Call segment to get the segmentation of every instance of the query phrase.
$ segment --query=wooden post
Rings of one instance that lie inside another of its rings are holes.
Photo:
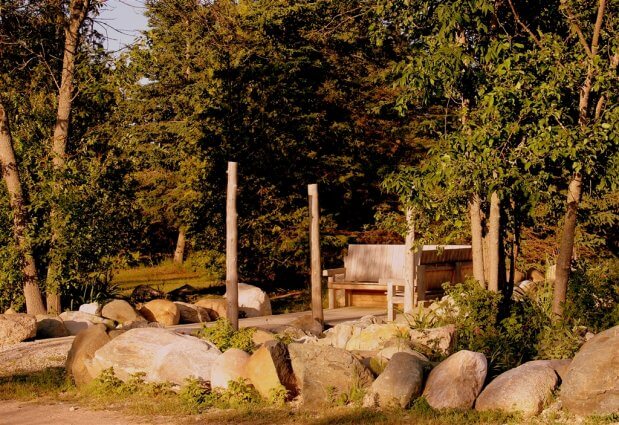
[[[226,288],[227,310],[227,318],[235,330],[238,330],[238,261],[237,250],[238,240],[237,217],[236,205],[237,187],[237,162],[228,162],[227,204],[226,207]]]
[[[415,287],[415,280],[414,276],[415,272],[415,254],[413,250],[414,247],[415,233],[412,208],[408,207],[406,211],[406,219],[407,229],[405,241],[405,263],[404,270],[405,276],[404,299],[404,313],[410,314],[413,313],[415,301],[414,297]]]
[[[321,271],[320,246],[319,212],[318,189],[317,184],[310,184],[308,187],[309,209],[310,217],[310,241],[311,263],[311,293],[312,315],[314,319],[323,324],[324,320],[322,304]]]

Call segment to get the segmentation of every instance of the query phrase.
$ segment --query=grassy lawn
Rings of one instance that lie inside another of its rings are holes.
[[[587,418],[580,420],[564,413],[559,413],[531,419],[525,419],[517,415],[509,415],[497,412],[457,411],[459,410],[435,411],[419,398],[410,409],[369,409],[356,406],[327,406],[319,411],[311,411],[291,406],[272,407],[263,403],[233,408],[209,408],[205,410],[197,409],[177,394],[153,385],[147,391],[138,387],[133,391],[126,392],[120,395],[96,385],[91,385],[83,389],[78,390],[69,382],[62,369],[52,369],[44,372],[27,376],[0,379],[0,400],[36,401],[38,403],[49,404],[64,402],[95,410],[105,410],[147,417],[166,417],[165,423],[176,424],[205,423],[238,425],[243,424],[263,425],[278,424],[316,424],[320,425],[339,424],[411,424],[428,425],[477,424],[481,425],[518,424],[548,425],[553,424],[568,424],[597,425],[615,423],[619,417]]]

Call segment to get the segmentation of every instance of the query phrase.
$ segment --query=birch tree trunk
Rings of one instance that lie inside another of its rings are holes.
[[[186,241],[186,231],[182,226],[179,230],[179,232],[176,247],[173,260],[175,264],[182,264],[184,260]]]
[[[50,221],[51,227],[50,260],[47,273],[46,284],[48,313],[57,313],[61,312],[60,294],[58,286],[58,279],[60,271],[60,266],[57,251],[58,242],[62,236],[62,227],[58,209],[56,205],[62,184],[58,181],[66,163],[66,147],[69,134],[69,121],[74,89],[73,78],[74,78],[77,49],[79,42],[79,35],[80,29],[87,15],[90,4],[90,0],[72,0],[70,4],[69,19],[64,28],[65,38],[62,74],[58,97],[57,114],[52,143],[52,162],[54,173],[54,182],[52,186],[52,193],[53,197],[51,206]]]
[[[488,289],[494,292],[498,292],[499,288],[500,242],[500,219],[501,215],[500,210],[500,201],[497,193],[493,192],[491,196],[488,235]]]
[[[9,124],[8,113],[0,102],[0,161],[2,172],[9,196],[10,205],[13,213],[13,234],[22,258],[22,268],[24,281],[23,286],[24,295],[26,302],[27,313],[35,315],[46,313],[38,283],[35,259],[26,237],[27,216],[24,205],[23,194],[19,172],[15,157]]]
[[[471,223],[472,247],[473,273],[475,279],[484,287],[486,286],[485,281],[484,262],[483,236],[481,210],[481,202],[478,194],[474,194],[469,202],[469,207]]]

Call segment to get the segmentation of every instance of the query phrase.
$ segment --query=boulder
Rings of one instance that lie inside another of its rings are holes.
[[[2,314],[0,317],[0,346],[12,345],[26,340],[35,338],[37,329],[36,319],[35,316],[24,314]]]
[[[174,302],[178,308],[180,313],[180,323],[199,323],[210,322],[211,320],[207,309],[193,304],[182,302]]]
[[[377,357],[387,360],[389,360],[397,353],[406,353],[411,355],[415,357],[423,363],[429,366],[430,362],[429,359],[424,355],[414,350],[400,340],[396,340],[392,342],[393,343],[388,342],[385,347],[377,353]]]
[[[357,334],[351,337],[346,344],[346,350],[353,350],[370,351],[382,349],[387,341],[400,337],[400,338],[408,340],[408,335],[410,330],[408,326],[403,324],[390,323],[388,324],[372,324],[363,329]]]
[[[96,302],[91,302],[93,303],[83,304],[79,307],[78,311],[94,315],[100,316],[101,314],[101,306],[100,304]]]
[[[14,345],[5,347],[4,349],[0,348],[0,378],[21,375],[31,374],[44,371],[49,368],[65,368],[67,356],[73,342],[73,338],[55,338],[28,342],[24,342]]]
[[[418,346],[443,355],[448,355],[452,352],[455,341],[456,329],[454,325],[448,325],[443,327],[423,329],[411,329],[409,333],[411,342],[412,342],[414,347]]]
[[[567,371],[560,389],[560,396],[564,407],[571,412],[580,415],[605,415],[619,412],[619,325],[597,334],[583,345],[575,356]]]
[[[171,326],[179,324],[180,318],[180,309],[175,303],[168,300],[158,299],[149,302],[143,305],[140,312],[144,318],[150,322],[157,322],[165,326]]]
[[[235,381],[241,378],[247,378],[245,367],[250,358],[249,354],[239,349],[231,348],[226,351],[214,361],[211,373],[211,388],[220,388],[227,389],[229,381]]]
[[[59,316],[51,315],[37,315],[36,318],[36,335],[37,339],[65,337],[70,335],[68,330],[61,318]]]
[[[227,301],[222,298],[217,298],[207,297],[201,299],[194,303],[194,305],[207,309],[209,315],[211,320],[215,320],[219,318],[225,318],[227,314]]]
[[[214,362],[221,353],[217,348],[208,342],[188,335],[180,335],[170,330],[159,328],[140,328],[129,330],[117,336],[107,344],[95,352],[90,365],[91,370],[96,373],[112,367],[116,375],[123,380],[129,379],[132,374],[141,372],[145,374],[144,379],[149,382],[170,382],[180,385],[188,378],[192,377],[210,381],[212,366]]]
[[[67,374],[72,377],[77,386],[82,386],[87,384],[98,375],[88,366],[96,351],[111,341],[106,332],[106,327],[102,324],[95,324],[81,331],[74,339],[67,357],[66,366]]]
[[[258,347],[268,341],[277,341],[276,335],[273,333],[263,329],[255,329],[255,330],[252,334],[252,340],[255,346]]]
[[[487,361],[484,355],[480,353],[463,350],[452,355],[435,367],[429,374],[423,394],[430,406],[436,409],[447,409],[451,408],[468,409],[472,408],[474,403],[482,388],[487,374]]]
[[[127,301],[116,299],[104,305],[101,311],[101,315],[105,318],[110,319],[122,324],[122,323],[129,322],[137,320],[141,318],[137,312]]]
[[[404,408],[408,406],[412,400],[420,396],[423,386],[424,365],[418,358],[413,355],[402,352],[394,354],[384,370],[372,384],[364,399],[364,406],[369,407],[377,406],[382,407],[398,406]]]
[[[146,302],[164,297],[166,295],[161,291],[157,290],[147,285],[139,285],[134,288],[130,297],[131,302],[134,304]]]
[[[258,287],[244,283],[238,283],[238,299],[239,311],[244,312],[247,317],[255,317],[271,315],[272,313],[270,300],[265,292]]]
[[[268,398],[272,389],[279,388],[282,384],[289,392],[290,396],[296,395],[296,384],[291,365],[286,345],[277,341],[267,341],[257,350],[252,354],[245,367],[246,375],[252,384],[263,397]]]
[[[551,400],[553,392],[559,384],[559,378],[554,369],[543,363],[529,362],[505,372],[495,378],[481,393],[475,402],[475,409],[480,411],[499,410],[509,413],[520,413],[526,417],[537,416]]]
[[[142,318],[139,320],[124,323],[118,327],[118,329],[125,330],[140,328],[164,328],[165,326],[157,322],[149,322]]]
[[[18,314],[17,311],[16,311],[11,307],[9,307],[4,313],[5,315]]]
[[[318,335],[322,334],[323,330],[322,324],[313,318],[312,315],[304,315],[297,318],[290,323],[289,325],[297,328],[301,330],[305,333],[313,335]]]
[[[96,324],[103,324],[109,329],[115,328],[115,323],[111,320],[87,313],[76,311],[68,311],[62,313],[59,315],[71,335],[76,335],[81,331]]]
[[[528,272],[529,279],[536,283],[545,281],[545,274],[535,269],[530,269]]]
[[[572,359],[552,359],[550,360],[536,360],[528,362],[527,364],[543,365],[552,368],[556,372],[562,382],[564,380],[570,365],[571,365]]]
[[[313,344],[305,344],[293,343],[288,346],[292,367],[301,396],[301,402],[307,407],[317,407],[333,401],[334,397],[348,393],[355,387],[368,388],[374,380],[370,371],[352,354],[345,350],[333,347]]]

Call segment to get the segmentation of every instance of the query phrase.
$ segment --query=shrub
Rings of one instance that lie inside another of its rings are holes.
[[[196,336],[209,341],[215,345],[223,352],[230,348],[236,348],[249,353],[253,353],[254,347],[252,337],[255,330],[251,328],[244,328],[237,331],[234,330],[230,322],[224,318],[219,318],[213,326],[203,325],[203,328],[196,332]]]

